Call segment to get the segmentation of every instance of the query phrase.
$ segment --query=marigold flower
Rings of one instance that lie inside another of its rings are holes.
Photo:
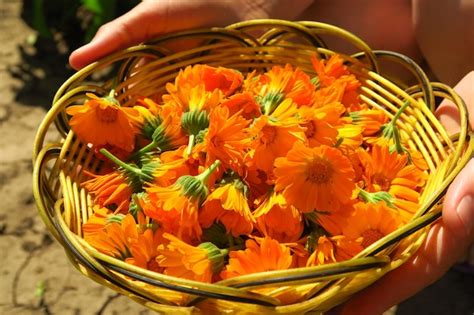
[[[157,258],[158,265],[164,269],[163,273],[167,275],[204,282],[211,282],[214,273],[218,273],[223,266],[224,258],[227,254],[227,250],[221,250],[211,243],[203,243],[196,247],[188,244],[170,234],[166,233],[162,236],[169,241],[166,245],[163,244],[158,247],[159,256]]]
[[[95,234],[103,230],[108,222],[107,218],[114,213],[105,207],[101,207],[96,203],[93,207],[93,214],[89,218],[86,223],[83,224],[82,228],[84,235],[89,234]]]
[[[273,165],[275,158],[285,156],[295,142],[304,142],[304,131],[299,125],[297,120],[276,120],[269,116],[260,116],[249,129],[249,133],[251,134],[253,140],[250,147],[254,150],[251,154],[253,160],[258,168],[268,173],[273,169]]]
[[[305,135],[309,146],[313,147],[317,146],[321,144],[330,145],[330,146],[335,144],[337,140],[338,133],[337,129],[330,124],[326,119],[327,114],[322,111],[317,111],[311,108],[307,107],[302,107],[299,112],[299,113],[304,122],[300,125],[305,128]]]
[[[330,237],[324,236],[319,237],[314,251],[312,252],[307,261],[306,266],[315,266],[347,260],[351,258],[361,251],[363,248],[359,243],[348,239],[344,235],[339,235]]]
[[[402,225],[402,219],[398,212],[388,207],[383,201],[376,204],[360,202],[354,205],[355,210],[348,219],[345,226],[343,228],[343,233],[349,240],[356,240],[365,248],[394,231]]]
[[[304,226],[302,216],[296,208],[289,204],[282,195],[272,191],[264,201],[259,206],[254,212],[254,216],[257,221],[257,226],[264,236],[268,236],[282,243],[288,243],[297,241],[300,237],[303,231]]]
[[[376,109],[363,109],[349,113],[353,124],[359,125],[363,125],[363,136],[370,136],[380,132],[382,126],[387,123],[388,119],[386,115],[383,111]]]
[[[94,197],[94,202],[102,207],[114,206],[116,212],[124,212],[128,211],[130,200],[133,190],[127,181],[127,179],[121,171],[114,171],[104,175],[95,175],[91,173],[87,174],[94,177],[82,183],[82,186]]]
[[[138,129],[134,122],[138,118],[138,113],[134,108],[123,107],[111,96],[103,98],[99,98],[93,94],[87,93],[86,95],[90,98],[82,105],[76,105],[66,108],[66,113],[72,116],[69,123],[75,134],[83,141],[98,146],[104,146],[108,144],[122,149],[128,152],[133,151],[135,144],[135,137],[138,132]],[[111,91],[112,96],[114,91]]]
[[[166,232],[176,235],[180,238],[190,240],[198,239],[202,232],[201,228],[198,222],[198,209],[204,201],[208,194],[207,182],[210,176],[217,168],[221,162],[217,160],[214,164],[202,173],[196,176],[185,175],[180,177],[172,186],[162,187],[155,185],[150,185],[146,190],[150,203],[143,203],[144,213],[162,224]]]
[[[355,187],[354,180],[355,174],[352,166],[350,160],[346,157],[337,149],[323,145],[315,148],[309,148],[300,143],[296,143],[286,156],[275,160],[275,168],[274,173],[276,177],[275,186],[275,190],[282,193],[288,202],[292,204],[299,210],[303,212],[308,212],[313,210],[328,211],[336,211],[340,209],[342,205],[349,203],[351,199],[352,192]]]
[[[213,192],[210,193],[203,205],[202,211],[200,212],[199,217],[201,224],[204,228],[210,227],[214,221],[220,221],[226,228],[227,232],[232,234],[235,238],[243,234],[248,234],[252,233],[254,220],[249,207],[246,195],[247,187],[239,180],[237,179],[232,182],[216,188]]]
[[[396,152],[390,152],[389,146],[384,146],[374,145],[370,153],[365,151],[359,151],[360,160],[364,166],[365,170],[363,177],[366,184],[365,190],[372,192],[382,191],[387,192],[394,197],[394,205],[407,212],[405,216],[407,220],[418,208],[419,194],[418,189],[424,185],[427,178],[427,175],[413,164],[408,164],[408,158],[407,154],[399,154]]]
[[[227,100],[223,100],[220,106],[223,107],[227,107],[229,110],[229,115],[232,116],[238,113],[246,119],[252,119],[258,117],[262,114],[261,112],[260,105],[256,101],[252,94],[247,92],[239,93],[230,96]]]
[[[242,167],[244,155],[250,141],[246,128],[250,123],[238,114],[230,116],[228,108],[220,107],[213,110],[210,115],[211,121],[209,128],[203,139],[204,150],[207,154],[207,163],[211,163],[217,159],[221,161],[224,167],[230,168],[239,173]]]
[[[229,254],[229,262],[225,269],[220,274],[223,279],[227,279],[243,275],[260,272],[279,270],[285,270],[292,267],[293,261],[290,249],[286,246],[279,243],[279,242],[268,237],[266,237],[258,241],[250,239],[245,242],[246,250],[231,251]]]
[[[151,268],[151,270],[156,270],[154,260],[157,254],[156,249],[161,242],[161,231],[149,228],[143,215],[139,212],[138,225],[132,215],[128,214],[121,219],[121,222],[112,222],[106,225],[103,230],[96,233],[89,234],[85,234],[84,238],[88,243],[99,251],[108,255],[114,257],[143,268]]]

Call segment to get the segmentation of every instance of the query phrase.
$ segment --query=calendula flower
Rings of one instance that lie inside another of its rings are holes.
[[[85,234],[84,238],[88,243],[99,251],[108,255],[125,261],[140,267],[155,270],[154,260],[157,254],[156,249],[161,242],[161,235],[159,230],[154,230],[146,224],[146,220],[141,213],[139,213],[138,224],[132,215],[128,214],[121,219],[110,223],[105,226],[103,230],[92,234]]]
[[[193,87],[199,85],[204,85],[206,91],[211,92],[217,89],[221,91],[226,96],[232,95],[241,85],[243,81],[243,75],[239,72],[235,70],[222,67],[213,67],[206,65],[197,64],[192,66],[187,67],[179,73],[175,80],[175,86],[179,87],[184,86],[189,86]]]
[[[334,263],[347,260],[351,258],[361,251],[363,248],[357,241],[350,240],[345,237],[347,236],[339,235],[330,237],[324,236],[319,237],[316,245],[314,250],[309,257],[307,261],[306,266],[316,266],[330,263]]]
[[[250,147],[254,150],[251,155],[256,167],[270,174],[273,167],[274,160],[278,157],[285,156],[295,142],[302,142],[305,140],[304,135],[304,130],[299,125],[297,120],[293,119],[281,120],[275,119],[270,116],[263,115],[259,117],[249,129],[249,132],[253,140]]]
[[[239,179],[236,179],[231,182],[216,188],[213,192],[210,193],[203,205],[202,211],[200,212],[199,217],[201,224],[204,228],[208,228],[216,221],[221,222],[226,228],[227,232],[236,237],[243,234],[248,234],[252,233],[254,220],[249,207],[246,194],[247,188]]]
[[[257,226],[264,236],[268,236],[282,243],[287,243],[296,242],[300,237],[303,231],[304,226],[302,216],[298,210],[293,206],[287,203],[283,195],[272,191],[264,201],[259,206],[254,212],[254,216],[257,222]]]
[[[299,112],[300,115],[303,121],[301,125],[305,130],[305,135],[307,140],[310,147],[314,147],[323,144],[331,146],[335,144],[337,140],[338,132],[336,128],[329,123],[326,119],[327,114],[323,111],[318,111],[308,107],[302,107]],[[326,108],[330,106],[326,106],[322,108]]]
[[[359,125],[363,126],[363,136],[369,136],[374,135],[380,131],[382,126],[386,123],[388,119],[386,115],[383,111],[376,109],[362,109],[360,110],[349,113],[353,124]]]
[[[203,141],[204,151],[207,152],[207,157],[208,163],[211,163],[217,159],[221,161],[224,167],[233,169],[235,171],[239,172],[242,166],[244,155],[250,141],[246,129],[250,122],[246,120],[241,116],[237,114],[230,116],[228,108],[222,107],[214,109],[211,113],[211,122],[208,130],[204,137]]]
[[[394,205],[408,212],[406,215],[407,220],[418,208],[419,193],[418,190],[426,183],[427,175],[413,164],[408,164],[408,158],[407,154],[399,154],[396,152],[391,152],[388,146],[384,146],[374,145],[370,153],[363,151],[359,151],[360,160],[364,166],[365,170],[363,177],[366,184],[365,190],[369,192],[386,192],[395,198],[393,201]]]
[[[260,272],[289,269],[292,265],[293,261],[290,249],[286,246],[279,243],[279,242],[268,237],[266,237],[258,241],[250,239],[245,242],[246,250],[231,251],[229,254],[229,262],[225,269],[220,274],[223,279],[227,279],[243,275]]]
[[[355,188],[354,179],[355,175],[350,160],[346,157],[337,149],[323,145],[319,147],[309,148],[300,143],[296,143],[286,156],[275,160],[275,168],[274,173],[276,178],[275,185],[275,190],[282,193],[286,200],[302,212],[309,212],[314,210],[327,211],[336,211],[340,209],[342,205],[349,203],[351,199],[353,189]]]
[[[238,113],[246,119],[252,119],[260,116],[261,112],[260,105],[256,101],[253,95],[247,92],[238,93],[231,96],[227,99],[222,101],[220,105],[221,107],[225,107],[229,109],[229,115],[232,116]]]
[[[340,55],[333,55],[327,60],[322,59],[318,60],[315,56],[312,59],[313,66],[318,76],[318,82],[320,87],[323,88],[333,87],[340,92],[339,97],[335,100],[339,101],[352,111],[360,109],[359,91],[358,91],[361,85],[357,78],[355,77],[343,63],[344,61]]]
[[[93,214],[89,218],[86,223],[84,223],[82,227],[84,235],[89,234],[95,234],[103,230],[108,222],[107,218],[114,213],[105,207],[101,207],[96,203],[93,207]]]
[[[90,143],[96,146],[104,146],[108,144],[122,149],[128,152],[133,151],[135,144],[135,137],[138,132],[138,128],[134,123],[138,117],[138,113],[135,109],[121,106],[113,97],[113,91],[111,91],[111,95],[104,98],[100,98],[93,94],[88,93],[86,94],[90,99],[86,101],[83,105],[76,105],[66,108],[66,113],[72,116],[69,122],[69,124],[76,135],[85,142]]]
[[[211,282],[214,274],[219,272],[222,268],[228,251],[225,249],[220,249],[211,243],[203,243],[198,246],[193,246],[186,243],[172,235],[166,233],[162,236],[170,242],[163,244],[158,247],[159,256],[157,258],[158,265],[164,269],[163,273],[167,275],[204,282]]]
[[[198,222],[198,209],[204,201],[208,194],[209,190],[207,184],[209,177],[217,168],[221,164],[218,160],[202,173],[196,176],[185,175],[180,177],[172,186],[162,187],[155,185],[150,185],[146,190],[150,203],[144,203],[143,208],[146,215],[149,216],[162,224],[166,232],[174,234],[183,239],[192,240],[197,239],[201,236],[202,231]]]
[[[401,226],[403,220],[398,212],[388,207],[383,201],[376,204],[360,202],[354,205],[355,210],[348,219],[346,224],[343,228],[343,235],[352,240],[356,240],[365,248],[394,231]]]
[[[133,190],[123,172],[118,171],[114,171],[104,175],[95,175],[91,173],[88,173],[92,178],[82,183],[82,186],[94,197],[94,203],[102,207],[113,206],[116,212],[124,212],[128,211],[130,200]]]
[[[182,146],[176,150],[163,152],[160,156],[161,163],[156,167],[153,173],[154,181],[153,183],[159,186],[168,186],[174,184],[181,176],[188,175],[195,176],[199,174],[200,161],[193,156],[195,155],[189,155],[185,154],[186,146]]]

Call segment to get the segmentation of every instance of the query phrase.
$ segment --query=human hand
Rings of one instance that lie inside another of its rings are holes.
[[[466,166],[455,179],[449,188],[445,197],[441,220],[432,226],[424,243],[414,256],[409,259],[406,263],[389,273],[369,287],[353,296],[349,301],[331,311],[331,314],[362,314],[366,315],[381,314],[392,306],[410,297],[437,280],[456,262],[474,240],[474,159],[471,159]],[[474,71],[472,71],[459,82],[455,89],[458,94],[464,99],[468,107],[470,125],[474,129]],[[437,116],[451,134],[459,131],[459,114],[457,108],[449,102],[444,101],[437,111]]]
[[[299,15],[314,0],[301,0],[294,2],[279,0],[268,1],[264,0],[243,0],[239,1],[225,0],[218,1],[214,0],[174,0],[163,1],[149,0],[144,1],[122,16],[102,26],[90,43],[78,49],[72,53],[69,60],[72,67],[77,70],[111,53],[153,38],[161,34],[192,28],[211,26],[225,26],[240,21],[259,18],[269,18],[292,19]]]

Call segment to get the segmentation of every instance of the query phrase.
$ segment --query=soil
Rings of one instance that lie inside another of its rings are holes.
[[[65,66],[67,58],[58,58],[35,50],[33,45],[35,33],[21,18],[22,0],[0,0],[0,153],[0,199],[2,203],[0,210],[0,314],[76,314],[152,314],[149,310],[85,277],[73,268],[60,245],[52,239],[37,213],[32,191],[32,175],[31,154],[36,129],[44,116],[55,91],[72,71]],[[443,278],[414,297],[398,306],[397,310],[392,312],[400,315],[421,314],[474,314],[474,276],[450,270]]]

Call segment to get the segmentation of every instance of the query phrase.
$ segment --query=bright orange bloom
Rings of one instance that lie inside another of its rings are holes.
[[[102,207],[98,205],[94,205],[93,208],[93,215],[89,217],[89,218],[86,223],[83,224],[82,228],[85,235],[88,234],[95,234],[103,230],[108,222],[107,220],[108,216],[113,214],[113,212],[106,208]]]
[[[380,131],[382,126],[388,122],[388,118],[386,114],[382,111],[377,109],[363,109],[359,111],[351,112],[350,115],[353,124],[360,125],[364,127],[363,135],[366,136],[374,135]]]
[[[230,116],[239,113],[246,119],[251,119],[261,116],[261,111],[260,106],[255,100],[252,94],[246,92],[238,93],[233,95],[226,100],[225,100],[219,105],[222,107],[228,107]]]
[[[243,75],[239,72],[235,70],[222,67],[217,67],[217,68],[206,65],[196,64],[198,65],[189,66],[182,70],[180,72],[176,78],[174,83],[176,87],[185,86],[189,86],[193,87],[199,85],[204,85],[206,91],[211,92],[217,89],[221,91],[226,96],[232,95],[236,89],[240,87],[243,81]]]
[[[290,249],[286,246],[281,244],[277,241],[267,237],[257,241],[253,239],[246,240],[246,250],[231,251],[229,255],[229,262],[225,269],[220,274],[223,279],[227,279],[243,275],[260,272],[289,269],[292,265],[293,261]]]
[[[220,221],[226,228],[227,232],[236,237],[245,234],[249,234],[252,232],[253,228],[254,219],[251,213],[245,193],[247,188],[240,180],[235,180],[235,181],[216,188],[213,192],[210,193],[203,205],[202,210],[199,215],[199,220],[204,228],[210,227],[214,221]]]
[[[138,113],[134,108],[121,107],[118,103],[110,98],[101,98],[89,93],[87,95],[90,99],[86,101],[83,105],[77,105],[71,106],[66,109],[66,113],[72,116],[69,122],[69,124],[76,135],[85,142],[90,143],[96,146],[104,146],[108,144],[122,149],[128,152],[133,151],[135,144],[135,137],[138,132],[138,128],[134,123],[138,117]]]
[[[203,84],[191,87],[189,86],[176,86],[170,83],[167,83],[166,88],[169,94],[163,96],[163,102],[172,104],[174,108],[182,112],[203,111],[209,111],[219,105],[222,100],[222,93],[217,89],[211,92],[207,91]]]
[[[343,233],[348,239],[357,241],[365,248],[399,228],[402,224],[402,219],[397,211],[388,207],[385,202],[380,202],[376,204],[360,202],[354,205],[355,210],[348,219],[346,224],[343,229]]]
[[[145,201],[141,205],[145,214],[160,223],[165,232],[178,236],[179,238],[190,242],[200,238],[202,231],[198,221],[198,215],[199,203],[196,198],[189,197],[184,194],[182,185],[176,183],[167,187],[163,187],[152,185],[146,188],[148,195],[149,202]]]
[[[360,244],[354,241],[348,239],[342,235],[330,237],[323,236],[319,237],[315,250],[311,254],[307,261],[307,266],[315,266],[347,260],[351,258],[361,251],[363,248]]]
[[[323,59],[319,60],[314,57],[312,59],[313,66],[318,76],[320,86],[323,88],[334,88],[340,92],[336,101],[340,101],[344,105],[352,110],[359,110],[360,108],[359,91],[360,83],[354,75],[350,73],[347,66],[343,64],[344,61],[340,55],[333,55],[327,60]],[[318,98],[321,96],[315,96]]]
[[[413,164],[408,164],[408,156],[405,154],[398,154],[396,151],[391,153],[388,146],[384,146],[374,145],[371,152],[359,151],[360,159],[365,168],[365,174],[363,175],[366,185],[365,189],[370,192],[384,191],[390,193],[395,199],[394,204],[408,213],[405,213],[407,219],[418,209],[419,193],[419,188],[423,186],[428,176]]]
[[[213,110],[210,115],[210,123],[209,128],[204,138],[203,145],[205,147],[204,151],[207,152],[207,164],[210,164],[217,159],[221,161],[224,167],[230,168],[239,173],[241,173],[244,155],[250,140],[246,128],[250,123],[237,113],[230,117],[228,108],[220,107]]]
[[[139,213],[138,224],[132,215],[128,213],[120,222],[112,222],[106,225],[103,230],[92,234],[85,234],[84,238],[88,243],[99,251],[113,257],[118,258],[136,266],[153,270],[157,270],[154,261],[157,254],[156,248],[162,242],[161,237],[161,230],[154,231],[147,227],[146,221],[143,214]]]
[[[304,142],[304,131],[298,124],[298,120],[276,120],[268,116],[260,116],[249,129],[249,132],[252,136],[253,140],[251,146],[253,150],[252,158],[258,168],[268,173],[273,169],[273,165],[275,158],[285,156],[295,142]]]
[[[309,146],[313,147],[317,146],[321,144],[330,145],[330,146],[335,144],[337,140],[338,133],[337,129],[330,124],[326,119],[327,114],[323,111],[319,111],[309,108],[305,106],[300,109],[299,114],[304,122],[300,125],[305,128],[305,135]],[[326,106],[322,108],[329,107]]]
[[[175,183],[178,178],[185,175],[191,175],[193,176],[198,175],[199,171],[200,161],[196,159],[194,155],[185,155],[186,146],[182,146],[176,150],[163,152],[160,156],[160,159],[162,163],[158,165],[153,173],[154,179],[155,179],[154,184],[161,186],[168,186]]]
[[[93,196],[94,202],[102,207],[111,206],[116,207],[114,212],[124,212],[128,211],[131,197],[133,190],[123,173],[119,171],[114,171],[104,175],[96,175],[89,173],[87,174],[93,177],[93,178],[82,183],[83,187]]]
[[[186,243],[172,235],[166,233],[162,236],[170,242],[163,244],[158,247],[159,256],[157,258],[158,265],[164,269],[164,274],[177,277],[204,282],[211,282],[214,273],[219,271],[223,264],[223,260],[227,253],[227,250],[220,250],[211,243],[203,243],[196,247]]]
[[[309,212],[314,210],[325,211],[336,211],[340,209],[342,205],[349,203],[355,186],[354,181],[355,174],[352,166],[350,160],[346,157],[337,149],[323,145],[319,147],[309,148],[300,143],[296,143],[285,157],[276,159],[274,173],[276,177],[275,188],[277,192],[281,191],[286,200],[302,212]]]
[[[254,216],[257,221],[257,226],[264,236],[268,236],[282,243],[287,243],[296,242],[300,237],[303,231],[304,225],[302,216],[296,208],[287,203],[283,195],[273,192],[267,197],[254,212]]]

